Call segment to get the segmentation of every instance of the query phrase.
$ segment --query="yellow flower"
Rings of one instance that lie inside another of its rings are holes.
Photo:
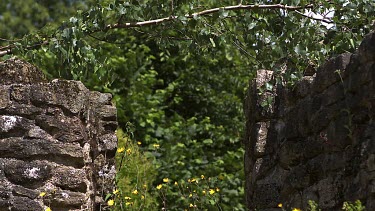
[[[132,150],[130,148],[126,150],[127,154],[131,154]]]
[[[153,144],[153,147],[157,149],[161,147],[160,146],[159,144]]]
[[[205,176],[203,175],[201,175],[201,179],[205,179]]]
[[[178,183],[176,180],[174,184],[175,185],[176,185],[177,187]]]
[[[122,148],[118,148],[117,151],[119,153],[123,152],[125,149],[124,147],[120,147]]]
[[[113,206],[114,204],[114,200],[110,199],[112,200],[110,200],[107,202],[108,206]]]
[[[124,196],[125,200],[130,200],[131,198],[132,197],[125,196],[125,198]]]
[[[133,205],[133,202],[126,202],[125,205],[128,206]]]
[[[163,182],[168,183],[169,181],[169,179],[168,178],[164,178],[163,181]]]
[[[52,211],[50,207],[46,207],[45,211]]]
[[[216,192],[219,192],[220,190],[217,186],[216,188]]]
[[[202,192],[205,196],[206,192],[204,189]]]
[[[214,189],[210,189],[209,192],[212,196],[215,192],[215,190]]]
[[[189,182],[193,183],[194,182],[198,183],[198,181],[194,178],[192,178]]]
[[[146,197],[143,195],[142,194],[141,199],[144,199]]]
[[[159,191],[161,189],[163,185],[161,184],[160,184],[156,187]]]
[[[139,141],[138,140],[137,144],[140,145],[143,143]]]
[[[119,193],[119,189],[118,191],[117,189],[113,191],[113,194],[115,194]]]
[[[189,198],[193,197],[192,196],[192,194],[189,194]]]
[[[134,194],[138,194],[138,190],[137,189],[132,192]]]
[[[194,207],[194,205],[192,204],[190,204],[189,207]]]
[[[282,203],[279,203],[278,206],[280,208],[282,208],[283,204],[282,206]]]
[[[291,211],[301,211],[301,209],[297,208],[295,208]]]
[[[46,192],[42,192],[39,194],[40,197],[44,197],[46,194]]]
[[[143,189],[147,189],[147,184],[144,184],[143,187]]]

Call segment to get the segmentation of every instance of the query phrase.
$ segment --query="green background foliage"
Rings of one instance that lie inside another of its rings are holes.
[[[265,68],[275,71],[283,83],[292,84],[302,76],[307,67],[316,67],[327,57],[355,49],[365,34],[372,30],[375,14],[373,1],[363,0],[350,1],[338,0],[317,0],[243,1],[243,4],[282,4],[296,6],[315,5],[310,11],[324,15],[329,10],[334,10],[329,27],[321,21],[303,16],[307,10],[301,9],[300,13],[281,9],[220,10],[209,15],[185,16],[205,10],[238,4],[238,1],[193,0],[189,1],[182,0],[166,1],[133,0],[129,1],[111,0],[93,1],[3,0],[0,4],[0,46],[11,46],[13,54],[23,58],[40,67],[49,78],[62,78],[80,80],[90,89],[111,93],[118,110],[119,127],[129,132],[129,123],[133,124],[132,135],[119,133],[119,145],[130,149],[135,153],[128,156],[117,177],[122,194],[127,194],[141,183],[134,178],[139,168],[148,170],[142,177],[142,183],[149,185],[147,201],[138,200],[143,206],[176,210],[185,208],[190,202],[181,200],[182,192],[175,187],[162,192],[154,188],[165,178],[179,182],[203,176],[219,182],[220,190],[213,205],[219,204],[222,210],[244,210],[244,183],[243,158],[244,150],[241,143],[244,125],[242,103],[249,79],[253,78],[257,69]],[[179,17],[166,22],[131,28],[115,28],[116,24],[139,22],[173,16]],[[208,184],[197,191],[214,188]],[[210,198],[200,204],[210,205]],[[129,145],[129,139],[135,143]],[[3,59],[10,58],[6,54]]]

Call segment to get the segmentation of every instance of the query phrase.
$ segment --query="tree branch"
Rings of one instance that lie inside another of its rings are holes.
[[[244,5],[240,4],[238,5],[230,6],[214,8],[201,11],[190,14],[183,16],[171,16],[163,18],[146,21],[137,22],[119,23],[111,24],[106,26],[102,31],[113,29],[130,28],[146,26],[151,25],[155,25],[170,21],[176,20],[182,17],[189,19],[195,18],[199,16],[204,16],[208,15],[222,11],[232,11],[245,10],[268,9],[276,9],[288,11],[295,11],[299,14],[312,19],[322,21],[328,23],[332,23],[327,21],[327,19],[319,19],[309,16],[308,16],[301,12],[297,11],[298,10],[313,8],[315,6],[312,4],[301,6],[290,6],[281,4],[265,5],[256,5],[258,4]],[[8,54],[12,54],[12,49],[16,47],[13,45],[7,45],[9,46],[0,47],[0,57]],[[47,40],[43,42],[37,43],[31,46],[26,47],[26,49],[34,49],[40,47],[41,45],[45,45],[49,43]],[[94,31],[87,34],[90,35],[98,31]]]
[[[310,4],[305,6],[289,6],[280,4],[268,5],[259,5],[253,4],[251,5],[241,5],[229,6],[217,8],[210,9],[198,12],[189,15],[181,16],[189,19],[194,18],[199,16],[203,16],[219,12],[221,10],[228,11],[243,10],[266,9],[280,9],[284,10],[293,11],[304,9],[313,8],[314,5]],[[163,18],[146,21],[137,22],[119,23],[114,24],[110,25],[107,25],[106,29],[122,28],[143,27],[141,26],[151,25],[155,25],[174,20],[176,20],[181,17],[177,16],[171,16]]]
[[[15,47],[15,45],[7,45],[9,46],[5,46],[1,48],[0,49],[4,51],[0,51],[0,57],[4,56],[8,54],[12,54],[12,49],[16,48]],[[28,46],[25,48],[28,50],[30,50],[38,48],[43,45],[46,45],[50,42],[47,40],[30,46]]]

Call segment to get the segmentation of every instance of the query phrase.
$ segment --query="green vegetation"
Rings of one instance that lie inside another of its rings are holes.
[[[111,93],[118,109],[118,119],[121,127],[125,132],[118,131],[120,152],[118,158],[123,163],[117,176],[118,193],[109,193],[107,200],[120,209],[141,207],[159,210],[163,207],[173,210],[193,208],[200,209],[245,210],[244,198],[243,148],[241,142],[244,125],[242,103],[248,80],[254,77],[257,69],[265,68],[275,71],[279,77],[273,82],[292,84],[302,76],[306,68],[315,67],[329,56],[355,49],[365,34],[371,30],[375,15],[375,2],[366,0],[347,1],[343,0],[318,0],[242,1],[244,6],[238,5],[238,1],[194,0],[190,1],[110,0],[69,1],[27,0],[23,1],[1,0],[0,5],[0,54],[3,60],[14,55],[25,59],[38,66],[51,78],[59,77],[80,80],[91,89]],[[329,9],[335,12],[333,17],[307,18],[307,10],[324,15]],[[183,185],[188,186],[188,190],[182,189]],[[162,18],[159,22],[151,21]],[[200,183],[190,182],[194,179]]]

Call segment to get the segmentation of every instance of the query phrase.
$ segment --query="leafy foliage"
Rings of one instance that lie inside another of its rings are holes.
[[[220,181],[220,193],[213,204],[218,205],[224,210],[243,210],[244,180],[242,159],[244,151],[241,144],[243,126],[242,102],[247,81],[255,76],[255,70],[263,68],[273,70],[279,76],[275,82],[293,84],[303,75],[306,68],[315,68],[327,57],[355,49],[364,35],[370,31],[375,17],[375,2],[366,0],[347,1],[343,0],[317,0],[243,1],[243,5],[238,5],[238,1],[227,0],[187,1],[112,0],[90,1],[24,1],[6,0],[0,2],[0,23],[6,27],[0,28],[2,36],[0,54],[7,58],[11,53],[27,59],[41,68],[50,78],[59,77],[83,81],[89,88],[112,93],[118,109],[118,119],[123,130],[130,121],[135,126],[134,142],[142,142],[140,146],[126,142],[132,151],[138,152],[127,158],[129,172],[119,172],[119,187],[124,193],[137,186],[135,166],[149,169],[142,179],[145,183],[156,188],[166,177],[172,181],[187,181],[200,175]],[[157,204],[162,207],[167,198],[169,208],[177,209],[191,204],[188,200],[179,201],[179,188],[171,187],[158,198],[150,196],[145,206],[151,207]],[[129,139],[120,133],[120,147]],[[313,18],[310,13],[323,15]],[[153,167],[147,165],[147,161],[152,161]]]

